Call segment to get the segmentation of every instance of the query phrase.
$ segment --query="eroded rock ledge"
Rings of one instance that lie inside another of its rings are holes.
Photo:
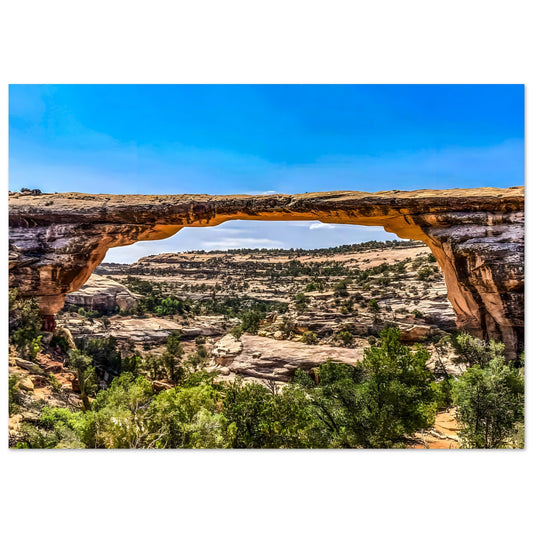
[[[44,194],[11,193],[9,197],[10,209],[10,286],[19,288],[21,294],[37,297],[43,315],[51,317],[63,306],[65,295],[80,288],[111,247],[128,245],[137,241],[161,239],[171,236],[185,226],[214,226],[232,219],[267,220],[317,220],[322,222],[380,226],[402,238],[421,240],[431,248],[445,276],[449,297],[457,317],[457,325],[478,336],[504,340],[512,357],[524,347],[524,186],[504,189],[491,188],[471,189],[400,191],[369,193],[357,191],[255,196],[163,195],[94,195],[78,193]],[[49,317],[48,326],[54,325]]]

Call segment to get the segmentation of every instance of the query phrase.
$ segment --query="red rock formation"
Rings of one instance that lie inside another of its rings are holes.
[[[25,193],[10,194],[10,286],[19,288],[21,294],[37,297],[43,315],[53,315],[63,306],[65,294],[80,288],[111,247],[122,246],[141,240],[153,240],[169,237],[185,226],[213,226],[232,219],[269,220],[318,220],[323,222],[381,226],[403,238],[421,240],[431,248],[445,276],[449,298],[457,315],[457,325],[478,336],[504,340],[511,356],[523,349],[524,307],[524,187],[513,187],[506,189],[493,188],[378,192],[334,192],[293,195],[235,196],[184,195],[164,196],[116,195],[93,195],[73,193],[33,195]]]

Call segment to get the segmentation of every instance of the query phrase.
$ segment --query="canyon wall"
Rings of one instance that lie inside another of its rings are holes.
[[[378,226],[403,238],[423,241],[430,247],[444,273],[449,297],[457,316],[457,326],[479,337],[501,340],[506,343],[509,358],[523,350],[524,328],[524,186],[504,189],[493,188],[378,192],[366,193],[357,191],[255,196],[163,195],[94,195],[78,193],[39,194],[9,193],[10,240],[9,245],[10,287],[18,287],[20,294],[37,298],[47,329],[54,328],[53,315],[63,307],[65,295],[80,288],[111,247],[122,246],[139,241],[161,239],[171,236],[185,226],[214,226],[232,219],[263,220],[317,220],[321,222]]]

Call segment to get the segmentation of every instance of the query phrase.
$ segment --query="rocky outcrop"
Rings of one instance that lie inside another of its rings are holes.
[[[93,274],[89,279],[79,290],[67,295],[65,300],[65,304],[106,313],[114,311],[117,308],[122,311],[130,311],[137,303],[138,297],[132,293],[123,285],[115,281],[105,277]]]
[[[107,325],[100,320],[87,320],[82,317],[77,316],[65,315],[58,321],[59,325],[69,329],[75,339],[90,338],[102,339],[111,336],[115,337],[120,342],[130,341],[136,344],[141,344],[156,345],[165,343],[168,337],[171,333],[180,331],[180,325],[170,319],[155,317],[142,318],[124,317],[111,317]]]
[[[320,345],[307,345],[300,342],[288,341],[280,341],[263,337],[245,334],[237,340],[230,333],[218,341],[214,346],[212,352],[216,363],[222,367],[242,376],[288,382],[293,376],[297,369],[308,371],[330,360],[337,362],[354,365],[363,358],[363,349],[356,348],[352,349]]]
[[[158,345],[166,343],[168,336],[174,332],[180,333],[182,339],[193,338],[200,336],[219,336],[224,334],[228,328],[233,327],[239,323],[239,319],[228,319],[218,316],[206,317],[198,316],[194,326],[179,323],[169,318],[157,317],[148,317],[144,318],[115,316],[109,318],[107,323],[97,319],[88,320],[75,314],[66,313],[58,321],[61,328],[72,333],[75,338],[104,338],[113,336],[120,342],[130,341],[136,344]]]
[[[450,301],[456,314],[457,325],[478,336],[504,340],[511,357],[523,349],[524,323],[524,187],[513,187],[506,189],[493,188],[378,192],[334,192],[293,195],[234,196],[180,195],[171,196],[95,195],[72,193],[35,195],[10,193],[10,286],[18,287],[21,294],[37,297],[43,316],[50,317],[63,307],[65,295],[80,288],[111,247],[127,245],[137,241],[159,239],[171,236],[185,226],[213,226],[232,219],[269,220],[318,220],[323,222],[380,226],[402,238],[420,240],[430,247],[444,273]],[[53,319],[47,319],[48,326],[53,327]]]

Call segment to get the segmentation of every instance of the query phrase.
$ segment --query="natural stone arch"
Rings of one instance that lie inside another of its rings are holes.
[[[53,327],[53,315],[63,307],[65,295],[81,287],[111,247],[128,245],[138,241],[162,239],[173,235],[184,227],[214,226],[229,220],[316,220],[326,223],[380,226],[402,238],[422,241],[430,247],[444,275],[450,301],[455,311],[458,326],[479,337],[499,339],[505,342],[511,357],[523,349],[524,307],[523,295],[524,273],[524,187],[512,187],[507,189],[496,188],[381,192],[377,193],[349,192],[308,193],[299,195],[223,196],[195,195],[94,195],[71,193],[35,195],[20,193],[10,193],[10,286],[19,288],[22,295],[36,296],[49,327]]]

